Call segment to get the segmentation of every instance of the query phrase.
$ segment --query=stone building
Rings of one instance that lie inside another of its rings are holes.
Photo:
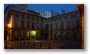
[[[30,12],[24,12],[16,10],[10,9],[12,10],[8,10],[10,11],[7,10],[11,8],[7,8],[4,13],[5,13],[4,15],[6,16],[4,17],[8,19],[5,21],[5,25],[8,26],[8,33],[7,40],[32,40],[30,39],[39,40],[48,40],[61,41],[65,41],[63,40],[68,41],[75,41],[73,40],[81,41],[81,36],[82,36],[81,34],[82,30],[81,23],[81,19],[80,12],[78,10],[66,13],[58,14],[60,15],[53,16],[49,18],[41,17],[38,12],[33,11],[29,9],[27,10]],[[7,16],[6,14],[7,12]]]

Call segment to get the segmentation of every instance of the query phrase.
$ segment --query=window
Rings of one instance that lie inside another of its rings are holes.
[[[24,21],[21,21],[21,28],[24,28]]]
[[[58,18],[54,18],[56,22],[58,19]]]
[[[76,21],[76,26],[78,27],[80,24],[80,22],[78,18]]]
[[[58,29],[58,23],[55,24],[55,29]]]
[[[38,21],[38,18],[36,18],[36,21]]]
[[[27,37],[29,37],[29,31],[27,31]]]
[[[21,18],[24,19],[24,15],[21,15]]]
[[[36,29],[34,27],[34,22],[32,22],[32,29]]]
[[[68,15],[67,18],[69,21],[71,17],[71,15]]]
[[[15,24],[15,28],[18,28],[18,21],[16,21]]]
[[[36,27],[36,29],[39,29],[39,24],[37,22]]]
[[[77,17],[80,17],[80,13],[79,14],[78,12]]]
[[[80,13],[76,13],[75,16],[77,18],[81,17],[80,16]]]
[[[46,24],[46,30],[49,30],[49,24]]]
[[[41,18],[42,23],[43,22],[43,18]]]
[[[64,38],[64,33],[62,31],[60,34],[60,39],[63,40]]]
[[[47,13],[44,13],[44,17],[45,15]]]
[[[60,20],[64,20],[64,19],[63,15],[60,19]]]
[[[41,27],[43,31],[44,29],[44,24],[41,24]]]
[[[34,21],[34,17],[32,17],[32,21]]]
[[[23,10],[23,8],[20,9]]]
[[[49,20],[46,20],[46,24],[50,23],[49,22]]]
[[[30,28],[30,22],[27,22],[27,28]]]
[[[67,28],[70,28],[70,21],[67,21]]]
[[[29,18],[31,17],[27,16],[27,20],[29,20]]]
[[[64,20],[64,17],[62,17],[61,20]]]
[[[61,29],[64,29],[64,22],[61,22]]]
[[[51,24],[50,30],[53,30],[53,24]]]
[[[15,14],[15,18],[19,18],[19,14]]]

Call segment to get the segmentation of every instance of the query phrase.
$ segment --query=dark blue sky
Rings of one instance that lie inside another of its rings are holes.
[[[76,9],[76,5],[74,4],[28,4],[28,7],[34,10],[45,11],[51,11],[51,10],[56,12],[61,13],[62,9],[66,10],[64,11],[66,12],[70,12],[75,10]],[[4,9],[5,9],[8,4],[4,4]]]

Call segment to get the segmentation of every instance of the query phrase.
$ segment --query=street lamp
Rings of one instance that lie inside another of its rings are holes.
[[[9,27],[11,25],[8,24],[7,26]]]
[[[7,25],[10,29],[12,26],[12,24],[7,24]]]

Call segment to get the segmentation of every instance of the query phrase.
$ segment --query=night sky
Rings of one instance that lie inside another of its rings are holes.
[[[70,12],[75,10],[76,9],[76,5],[74,4],[28,4],[28,7],[34,10],[45,11],[52,11],[50,10],[57,12],[61,14],[62,9],[66,10],[64,11],[66,12]],[[4,11],[5,9],[8,5],[9,4],[4,4]]]

